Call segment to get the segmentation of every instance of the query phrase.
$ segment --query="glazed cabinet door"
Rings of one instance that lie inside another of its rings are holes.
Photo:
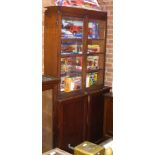
[[[58,117],[59,125],[59,134],[58,147],[60,147],[62,149],[70,152],[72,150],[68,149],[68,144],[70,144],[73,146],[75,146],[79,144],[85,140],[85,135],[86,117],[86,101],[87,101],[85,96],[82,97],[78,97],[71,99],[69,99],[62,101],[59,102],[59,110],[58,108],[59,114],[59,119]]]
[[[84,26],[84,19],[82,18],[73,17],[63,16],[61,22],[61,37],[60,60],[60,75],[61,79],[60,88],[60,93],[67,93],[72,92],[79,91],[83,89],[83,82],[82,84],[83,78],[83,46]]]
[[[105,43],[106,25],[106,21],[99,20],[95,20],[89,19],[88,22],[88,33],[87,38],[86,57],[86,88],[91,89],[91,88],[95,88],[100,85],[103,85],[104,83],[104,77],[105,59]]]
[[[95,93],[88,96],[88,130],[87,137],[88,135],[88,140],[92,142],[97,143],[101,142],[103,139],[103,118],[104,114],[103,116],[104,108],[104,102],[103,93],[101,92],[97,92],[99,93]]]

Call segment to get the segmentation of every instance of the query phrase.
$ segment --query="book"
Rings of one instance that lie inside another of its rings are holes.
[[[92,70],[99,69],[99,56],[88,56],[87,59],[87,68],[88,70]]]
[[[97,83],[98,75],[98,73],[96,72],[92,73],[88,73],[86,77],[86,87],[89,87]]]
[[[88,35],[88,39],[99,39],[99,26],[97,22],[89,22],[88,27],[89,27],[88,31],[89,29]]]
[[[70,20],[64,19],[62,20],[62,24],[61,37],[64,38],[80,38],[80,40],[83,36],[83,23],[82,21],[74,20]]]
[[[82,57],[78,56],[80,57],[71,57],[61,58],[61,76],[65,76],[67,75],[71,76],[71,75],[73,76],[77,74],[75,73],[78,73],[82,71]]]
[[[99,53],[100,51],[100,46],[98,45],[88,45],[88,53]]]
[[[66,43],[62,43],[61,48],[61,53],[66,54],[81,54],[82,52],[82,44],[77,42],[64,42]]]

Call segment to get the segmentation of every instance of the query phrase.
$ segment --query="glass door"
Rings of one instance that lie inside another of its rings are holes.
[[[88,25],[87,50],[87,66],[86,71],[87,69],[86,80],[86,87],[92,87],[94,86],[103,84],[104,67],[104,63],[105,43],[105,29],[106,24],[104,21],[98,20],[89,20]]]
[[[63,92],[70,92],[82,89],[82,83],[83,57],[83,20],[78,18],[65,17],[62,19],[61,38],[61,76],[60,91]]]

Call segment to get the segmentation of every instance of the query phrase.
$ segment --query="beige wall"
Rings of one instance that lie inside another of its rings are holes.
[[[112,86],[113,74],[113,0],[98,0],[99,3],[102,8],[102,10],[107,12],[108,16],[107,34],[106,53],[106,62],[105,79],[105,85],[108,86]],[[42,7],[47,6],[51,6],[53,2],[53,0],[44,0],[42,1],[43,3]],[[44,18],[44,10],[45,10],[43,7],[43,20]],[[44,53],[42,57],[43,59],[44,55]],[[43,68],[44,71],[44,66],[42,66]],[[44,24],[44,19],[43,22]]]

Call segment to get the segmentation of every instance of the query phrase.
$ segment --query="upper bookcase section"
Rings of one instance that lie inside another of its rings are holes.
[[[93,10],[101,10],[101,8],[97,0],[52,0],[52,5],[55,6],[63,6],[77,8],[83,8]]]

